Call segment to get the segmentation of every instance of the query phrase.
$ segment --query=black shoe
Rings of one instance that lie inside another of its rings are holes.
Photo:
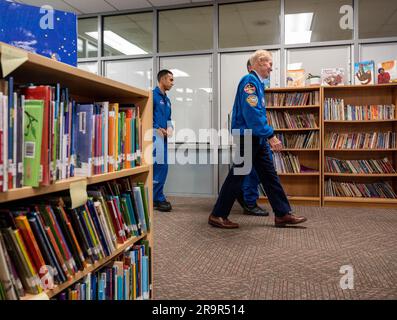
[[[256,204],[252,206],[245,205],[247,206],[244,206],[244,214],[256,216],[269,216],[269,212],[265,209],[263,209]]]
[[[168,212],[172,210],[172,206],[171,206],[170,202],[166,201],[158,202],[160,201],[154,201],[153,206],[154,204],[154,209],[160,211],[164,212]]]

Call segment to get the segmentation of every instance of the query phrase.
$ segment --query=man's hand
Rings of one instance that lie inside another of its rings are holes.
[[[274,151],[278,151],[282,150],[283,147],[281,141],[275,136],[273,137],[272,138],[268,140],[271,148]]]
[[[166,131],[167,137],[170,138],[173,136],[173,128],[172,127],[168,127]]]
[[[166,130],[162,128],[158,128],[157,131],[158,132],[160,136],[165,137],[167,136],[167,130]]]

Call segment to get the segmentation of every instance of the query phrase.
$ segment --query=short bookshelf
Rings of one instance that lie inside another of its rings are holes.
[[[397,203],[397,147],[396,143],[397,127],[396,107],[397,103],[397,84],[382,84],[384,85],[322,87],[323,105],[322,130],[323,134],[322,165],[323,205],[330,206],[345,206],[352,205],[356,206],[395,207]]]
[[[321,108],[321,88],[317,86],[312,87],[296,88],[272,88],[266,89],[266,107],[269,124],[273,126],[276,136],[283,142],[283,150],[280,152],[274,152],[273,155],[275,166],[284,189],[289,199],[292,204],[313,205],[321,205]],[[260,199],[263,203],[268,201],[264,191],[262,190]]]

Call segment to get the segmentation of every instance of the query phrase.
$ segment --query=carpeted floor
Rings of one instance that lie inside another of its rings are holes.
[[[273,228],[273,217],[256,217],[243,215],[241,210],[236,204],[229,219],[241,224],[239,229],[227,230],[211,227],[206,223],[215,199],[178,197],[171,199],[174,209],[171,213],[154,212],[154,231],[155,244],[154,251],[154,293],[156,299],[260,299],[397,299],[397,210],[352,208],[293,207],[297,214],[306,216],[308,220],[303,227]],[[340,281],[343,276],[340,272],[340,268],[345,265],[350,265],[353,269],[354,289],[341,290]]]

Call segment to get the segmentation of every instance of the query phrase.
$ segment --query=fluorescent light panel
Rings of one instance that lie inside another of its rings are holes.
[[[314,12],[307,12],[309,13],[287,14],[285,16],[285,43],[287,44],[310,43],[312,32],[310,29],[312,23]]]
[[[142,49],[134,44],[128,41],[112,31],[108,30],[104,30],[104,43],[109,46],[118,51],[126,55],[130,55],[147,54],[147,52]],[[86,34],[95,39],[98,40],[98,32],[86,32]]]

